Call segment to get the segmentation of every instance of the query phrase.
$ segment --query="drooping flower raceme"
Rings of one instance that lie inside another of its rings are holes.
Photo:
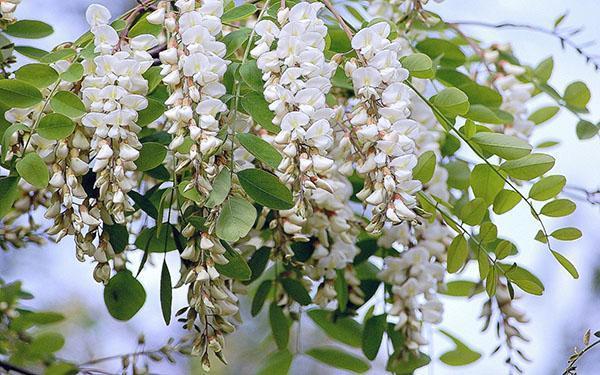
[[[322,20],[317,17],[319,10],[324,6],[320,3],[301,2],[290,9],[284,8],[278,12],[278,18],[281,28],[269,20],[262,20],[256,26],[255,31],[260,37],[251,53],[257,60],[257,66],[263,73],[265,84],[264,96],[275,115],[273,122],[282,129],[273,139],[275,146],[280,149],[284,157],[278,168],[279,179],[290,187],[294,195],[294,208],[279,212],[280,217],[279,224],[286,235],[298,240],[306,240],[306,234],[302,233],[302,229],[310,213],[309,190],[321,189],[333,193],[332,187],[326,182],[324,175],[333,167],[334,161],[326,155],[333,143],[331,121],[334,115],[334,110],[326,105],[326,94],[331,90],[331,77],[337,66],[335,62],[326,61],[324,52],[327,29]],[[293,255],[288,244],[284,244],[285,257]],[[276,49],[271,48],[276,42]]]
[[[1,19],[2,21],[13,22],[15,19],[14,14],[19,3],[20,5],[21,1],[22,0],[0,0],[0,11]]]
[[[415,193],[421,189],[421,183],[412,179],[412,168],[416,165],[417,161],[414,141],[419,131],[417,122],[410,119],[410,90],[403,82],[408,76],[408,71],[401,66],[398,57],[401,43],[397,41],[391,42],[388,38],[391,29],[387,23],[381,22],[359,31],[352,40],[352,45],[359,55],[359,59],[353,59],[345,64],[346,74],[351,77],[358,102],[348,117],[357,142],[356,171],[365,177],[364,189],[356,195],[365,203],[373,206],[371,221],[366,230],[375,234],[380,231],[386,221],[396,224],[406,220],[414,220],[416,216],[414,209],[416,205]]]
[[[213,189],[213,181],[220,172],[229,173],[226,156],[222,153],[223,141],[220,135],[222,116],[228,107],[220,99],[225,93],[225,87],[222,82],[229,62],[224,59],[226,49],[224,44],[215,39],[222,31],[223,2],[219,0],[206,0],[198,3],[188,0],[178,0],[173,8],[169,2],[161,2],[156,10],[148,18],[151,23],[163,24],[168,37],[167,48],[160,53],[163,81],[168,86],[170,97],[166,100],[167,110],[165,114],[167,119],[165,130],[174,137],[169,146],[178,161],[174,173],[183,173],[188,169],[192,172],[184,191],[194,190],[200,193],[203,204]],[[189,284],[187,317],[186,327],[191,331],[190,338],[193,354],[202,356],[202,362],[205,368],[209,368],[208,347],[218,356],[222,357],[223,335],[232,332],[235,327],[227,320],[238,313],[237,298],[231,291],[232,281],[219,274],[215,265],[228,263],[224,247],[211,231],[215,230],[200,231],[189,223],[181,233],[188,239],[182,255],[181,276],[178,285]],[[205,207],[206,227],[214,229],[214,221],[221,207]],[[203,328],[198,332],[195,327],[199,324]],[[184,212],[189,203],[180,209]]]
[[[90,157],[94,159],[92,170],[97,176],[93,187],[98,188],[98,197],[90,208],[90,212],[95,211],[94,218],[99,225],[101,211],[110,212],[112,223],[122,224],[126,223],[126,213],[134,210],[127,194],[136,184],[133,174],[136,169],[135,161],[139,156],[140,143],[137,136],[140,128],[136,123],[139,111],[147,107],[148,82],[142,75],[153,64],[153,57],[146,51],[156,45],[156,38],[150,35],[140,35],[126,42],[108,22],[111,16],[107,9],[99,5],[93,5],[88,8],[86,16],[94,38],[94,50],[98,55],[91,60],[84,60],[85,77],[81,84],[81,93],[83,102],[88,112],[81,121],[91,134],[90,147]],[[93,232],[89,232],[81,250],[84,254],[92,256],[99,262],[95,274],[96,278],[107,282],[110,274],[107,261],[115,256],[114,252],[106,234],[101,232],[98,247],[92,245]]]

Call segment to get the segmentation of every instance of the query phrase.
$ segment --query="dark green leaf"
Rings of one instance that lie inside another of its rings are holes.
[[[288,295],[293,299],[299,303],[304,306],[308,305],[313,301],[302,283],[295,279],[285,278],[281,280],[282,286]]]
[[[320,347],[316,348],[313,348],[307,351],[306,354],[323,363],[335,368],[347,370],[359,373],[364,373],[370,369],[370,365],[360,358],[339,349],[332,347]]]
[[[219,273],[229,278],[243,281],[245,280],[249,280],[252,274],[252,272],[242,255],[234,249],[227,243],[221,240],[221,244],[225,247],[226,251],[224,255],[226,259],[227,257],[228,263],[224,264],[215,264],[215,267]]]
[[[253,226],[257,216],[256,209],[247,201],[243,198],[232,196],[225,201],[224,203],[217,221],[215,230],[218,237],[229,242],[237,242],[240,238],[245,237]]]
[[[171,318],[172,300],[172,285],[171,278],[168,266],[165,260],[163,262],[161,273],[160,288],[160,295],[161,309],[165,323],[169,326]]]
[[[282,184],[276,176],[263,170],[257,169],[246,169],[237,173],[238,178],[243,189],[252,199],[263,206],[278,210],[282,210],[291,209],[293,206],[292,193],[286,186]]]
[[[277,345],[280,350],[286,350],[289,340],[289,324],[288,319],[284,314],[282,309],[274,302],[270,305],[269,312],[269,319],[273,336]]]
[[[47,165],[37,153],[32,152],[27,154],[16,163],[16,170],[23,179],[35,187],[43,189],[43,188],[47,187],[49,180],[49,173]]]
[[[68,117],[59,113],[49,113],[41,119],[36,132],[42,137],[51,140],[57,140],[64,139],[71,135],[75,129],[75,123]]]
[[[41,102],[43,98],[39,90],[34,86],[26,82],[14,79],[5,79],[0,81],[0,101],[12,108],[29,108]]]
[[[12,24],[9,24],[4,31],[5,33],[14,37],[29,39],[38,39],[43,38],[50,35],[54,32],[53,27],[43,22],[35,20],[20,20]]]
[[[104,290],[104,300],[110,314],[117,320],[126,321],[132,318],[141,308],[145,302],[146,298],[146,293],[140,282],[134,278],[130,271],[125,270],[119,272],[110,279]]]
[[[244,148],[258,159],[274,169],[278,167],[281,162],[282,158],[281,154],[269,143],[254,134],[245,133],[236,134],[236,138]]]
[[[272,284],[272,280],[266,280],[261,283],[257,289],[252,301],[251,310],[251,315],[256,316],[261,311],[265,301],[268,295],[271,290]]]

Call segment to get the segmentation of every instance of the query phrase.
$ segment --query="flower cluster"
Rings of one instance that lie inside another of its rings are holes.
[[[384,21],[360,30],[352,39],[352,47],[359,53],[359,58],[350,60],[345,66],[346,74],[351,77],[358,102],[348,117],[353,130],[356,134],[357,160],[356,171],[365,177],[364,189],[356,195],[362,201],[373,206],[371,222],[366,228],[368,232],[378,233],[387,221],[397,224],[406,220],[413,220],[417,217],[413,210],[416,206],[415,193],[421,189],[421,184],[412,178],[412,169],[417,163],[414,140],[420,130],[417,122],[410,119],[410,90],[403,82],[408,76],[408,71],[402,67],[398,56],[402,45],[399,41],[389,42],[390,26]]]
[[[396,23],[407,16],[407,15],[412,9],[419,10],[430,1],[428,0],[373,0],[369,2],[368,12],[371,16],[388,19]],[[434,0],[435,2],[440,3],[445,0]]]
[[[114,258],[116,269],[123,268],[125,260],[124,256],[116,256],[106,231],[99,232],[101,224],[125,224],[126,213],[134,210],[127,195],[136,184],[133,173],[137,169],[134,161],[138,158],[141,145],[137,137],[140,128],[136,123],[139,110],[146,108],[148,84],[142,75],[154,62],[147,50],[156,44],[156,39],[150,35],[141,35],[126,42],[108,23],[111,17],[110,12],[103,6],[91,5],[85,14],[94,38],[94,50],[97,56],[92,59],[84,60],[85,77],[81,83],[81,96],[87,111],[73,135],[57,145],[57,161],[53,167],[52,186],[62,191],[61,199],[54,201],[49,217],[54,217],[57,221],[68,220],[56,234],[76,234],[77,254],[81,261],[88,255],[98,262],[94,274],[95,280],[107,283],[111,272],[108,261]],[[94,185],[98,196],[88,197],[81,184],[81,177],[87,173],[90,166],[96,177]],[[79,215],[75,214],[71,206],[73,197],[85,200],[79,206]],[[66,205],[68,215],[61,215],[60,204]],[[88,233],[82,234],[83,224],[89,227]],[[94,159],[93,166],[88,160]],[[62,225],[55,224],[57,230]],[[93,243],[98,237],[98,245]]]
[[[19,3],[20,5],[21,1],[22,0],[0,0],[0,9],[1,21],[13,22],[15,19],[14,14]]]
[[[220,99],[225,93],[225,86],[221,83],[229,62],[224,59],[226,49],[224,44],[215,39],[223,31],[220,17],[223,12],[223,2],[219,0],[202,1],[201,6],[197,6],[195,1],[180,0],[175,3],[175,9],[171,9],[170,2],[161,2],[158,9],[147,18],[151,23],[163,24],[169,36],[166,49],[160,53],[163,81],[169,88],[170,95],[165,103],[169,109],[164,113],[167,119],[165,129],[174,136],[168,148],[175,152],[179,162],[176,167],[177,172],[191,165],[193,173],[190,183],[186,190],[196,189],[206,198],[212,189],[212,181],[220,171],[220,166],[215,162],[216,154],[224,142],[217,136],[220,129],[219,115],[227,110],[226,106]],[[184,145],[186,139],[191,140],[190,144]]]
[[[185,191],[196,190],[205,200],[212,190],[213,180],[225,167],[226,160],[220,150],[224,148],[223,140],[219,137],[220,123],[227,108],[220,98],[225,94],[225,87],[222,82],[229,62],[224,59],[226,49],[224,44],[216,40],[222,31],[223,2],[219,0],[206,0],[199,3],[192,0],[177,0],[172,8],[171,2],[162,1],[148,19],[150,23],[162,24],[168,36],[166,49],[159,54],[162,65],[161,74],[170,94],[165,103],[167,105],[165,130],[174,137],[168,146],[177,160],[175,173],[185,172],[188,168],[192,171],[189,182],[185,187]],[[222,359],[223,335],[234,331],[234,325],[227,320],[238,313],[237,298],[231,291],[232,282],[218,272],[214,265],[227,263],[226,250],[211,230],[199,231],[189,223],[182,232],[188,241],[181,255],[182,260],[179,285],[188,285],[188,308],[185,326],[191,331],[190,338],[193,355],[201,355],[204,368],[210,368],[209,349]],[[206,208],[207,225],[209,229],[219,213],[219,207]],[[201,328],[197,331],[197,319]],[[187,205],[180,210],[185,211]]]
[[[275,115],[273,123],[280,126],[281,130],[273,139],[274,145],[280,149],[284,157],[278,168],[280,180],[288,185],[294,193],[294,208],[280,212],[279,224],[286,235],[301,241],[307,235],[302,232],[310,207],[307,191],[320,188],[332,193],[332,188],[324,178],[324,174],[333,167],[333,160],[327,156],[327,151],[333,144],[331,122],[335,112],[326,105],[326,94],[331,90],[331,77],[337,66],[336,62],[327,62],[324,55],[325,39],[327,28],[317,15],[323,5],[317,2],[313,3],[301,2],[291,8],[282,8],[278,13],[278,18],[281,28],[269,20],[263,20],[257,23],[255,30],[260,37],[251,53],[257,60],[257,67],[262,70],[265,83],[264,96]],[[287,256],[293,254],[286,244],[285,251]],[[270,49],[276,42],[276,49]]]

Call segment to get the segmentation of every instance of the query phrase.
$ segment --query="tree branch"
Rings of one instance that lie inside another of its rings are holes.
[[[499,29],[507,28],[528,30],[552,36],[559,40],[563,49],[567,46],[571,47],[579,54],[585,58],[587,63],[590,63],[596,71],[600,70],[600,55],[592,55],[584,50],[588,47],[594,42],[579,44],[571,38],[581,30],[581,28],[569,33],[560,32],[562,31],[556,28],[552,29],[546,28],[540,26],[527,24],[507,22],[498,23],[494,23],[479,21],[454,21],[447,24],[452,25],[476,26]]]

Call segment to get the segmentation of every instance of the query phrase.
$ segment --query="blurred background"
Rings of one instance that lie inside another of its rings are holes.
[[[546,291],[542,297],[526,296],[516,302],[532,319],[522,328],[532,342],[518,345],[532,361],[522,366],[526,374],[561,374],[574,346],[580,345],[586,329],[600,330],[600,261],[598,244],[600,240],[600,206],[578,202],[577,212],[566,219],[548,220],[550,230],[564,226],[576,226],[584,232],[583,238],[575,242],[557,245],[576,265],[582,277],[574,281],[552,258],[543,245],[532,239],[538,229],[522,203],[516,211],[499,218],[499,234],[520,245],[519,264],[535,271],[546,286]],[[183,333],[176,321],[166,328],[160,312],[159,293],[159,267],[146,267],[140,276],[149,296],[140,313],[127,323],[118,322],[110,317],[103,303],[103,288],[92,280],[92,263],[78,263],[72,243],[68,239],[59,244],[0,253],[0,275],[7,281],[23,279],[25,288],[36,296],[30,307],[61,312],[68,317],[60,328],[67,338],[67,344],[58,356],[76,363],[99,357],[132,352],[139,334],[145,334],[147,348],[159,348],[170,337],[178,337]],[[522,22],[551,28],[554,19],[569,10],[565,25],[586,27],[578,40],[600,40],[600,25],[597,21],[597,0],[566,1],[562,0],[447,0],[440,5],[430,1],[429,8],[450,21]],[[465,27],[467,34],[488,42],[511,42],[516,54],[523,63],[533,65],[552,54],[556,66],[550,82],[561,93],[571,81],[584,80],[592,90],[589,120],[595,123],[600,119],[600,74],[572,50],[563,51],[558,41],[549,36],[529,31]],[[594,190],[600,187],[600,143],[598,137],[580,142],[575,135],[576,118],[562,110],[559,116],[536,130],[531,144],[537,144],[544,140],[560,140],[562,144],[547,151],[558,158],[553,172],[567,175],[568,184]],[[483,323],[478,318],[484,298],[458,299],[444,298],[446,311],[443,326],[484,356],[470,366],[452,368],[438,361],[419,374],[506,374],[509,370],[504,364],[504,353],[490,356],[497,343],[493,329],[483,334],[479,331]],[[54,25],[56,33],[48,38],[23,44],[49,49],[63,41],[73,40],[86,31],[84,11],[93,1],[107,6],[115,17],[131,7],[136,1],[118,0],[26,0],[17,8],[18,19],[39,19]],[[252,374],[274,347],[264,312],[252,320],[246,308],[244,325],[227,342],[230,366],[216,369],[215,374]],[[314,330],[309,319],[303,319],[300,331],[293,333],[300,335],[301,350],[327,341],[320,331]],[[300,356],[293,363],[292,374],[336,373],[332,370]],[[153,373],[202,373],[197,364],[179,357],[177,368],[160,364],[152,367]],[[579,374],[600,374],[600,350],[593,350],[580,361]],[[430,329],[431,346],[426,350],[434,359],[452,347],[448,339]],[[177,289],[174,294],[174,311],[185,304],[185,292]],[[102,368],[113,373],[119,369],[118,362],[106,362]],[[538,98],[531,103],[534,109],[552,102],[548,99]],[[384,358],[369,373],[384,373]],[[172,273],[176,273],[177,256],[170,260]]]

